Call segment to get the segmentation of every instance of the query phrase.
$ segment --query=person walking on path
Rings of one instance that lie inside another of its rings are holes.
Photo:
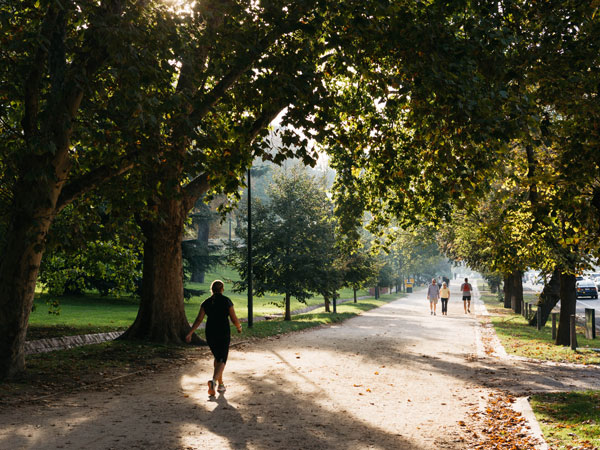
[[[211,397],[215,395],[215,387],[218,383],[217,391],[221,393],[225,392],[226,388],[223,380],[223,374],[228,356],[230,341],[230,331],[229,318],[233,323],[240,334],[242,330],[241,325],[236,315],[232,301],[227,297],[223,295],[224,287],[224,283],[219,280],[215,280],[211,285],[211,291],[213,295],[204,301],[201,306],[197,317],[194,322],[190,331],[186,337],[186,342],[191,342],[192,336],[195,331],[203,321],[205,314],[207,317],[207,322],[205,330],[206,340],[214,357],[214,369],[212,379],[208,381],[208,393]]]
[[[447,282],[443,282],[442,287],[439,294],[440,296],[442,308],[442,315],[447,315],[447,311],[448,301],[450,297],[450,290],[447,285]]]
[[[439,297],[439,286],[437,283],[435,278],[433,278],[431,283],[428,288],[427,295],[428,300],[429,298],[430,308],[430,315],[436,315],[436,307]]]
[[[464,278],[464,283],[462,283],[461,288],[463,299],[464,308],[465,314],[470,313],[471,294],[473,289],[471,284],[468,282],[468,278]]]

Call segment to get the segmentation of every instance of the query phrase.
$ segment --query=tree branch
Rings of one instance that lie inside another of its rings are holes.
[[[48,45],[40,45],[37,50],[35,58],[33,62],[31,70],[25,82],[24,105],[24,115],[21,123],[26,139],[30,138],[37,130],[37,119],[39,111],[40,83],[42,78],[42,74],[48,52]],[[48,8],[43,22],[41,28],[40,37],[40,41],[49,42],[54,31],[57,25],[58,11],[58,6],[54,1]]]
[[[252,65],[269,47],[275,43],[278,38],[299,28],[301,24],[299,19],[305,11],[309,2],[303,2],[303,8],[298,7],[296,13],[293,18],[281,24],[270,32],[259,41],[258,45],[245,54],[239,57],[230,70],[214,87],[214,88],[203,96],[199,92],[195,97],[193,102],[198,102],[190,116],[190,120],[193,125],[198,125],[202,119],[206,116],[212,107],[216,104],[244,73],[250,69]]]
[[[71,181],[64,186],[58,199],[56,207],[56,213],[60,212],[66,206],[82,196],[96,188],[103,183],[108,181],[113,178],[123,174],[130,170],[137,165],[134,157],[137,153],[137,149],[136,151],[122,157],[118,162],[101,166],[85,174],[78,178]]]
[[[245,135],[243,141],[238,141],[237,150],[238,153],[242,151],[241,149],[252,143],[256,138],[262,129],[269,125],[287,105],[287,102],[282,101],[279,105],[275,107],[263,112],[252,124]],[[208,191],[210,184],[208,178],[208,174],[205,172],[193,180],[184,187],[184,191],[186,207],[189,205],[188,210],[194,205],[198,198]]]

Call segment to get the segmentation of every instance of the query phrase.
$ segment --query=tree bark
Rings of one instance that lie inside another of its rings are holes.
[[[158,220],[149,221],[142,223],[142,230],[145,238],[142,288],[140,305],[136,319],[129,329],[119,339],[142,340],[161,343],[183,344],[190,329],[190,325],[185,314],[183,290],[183,268],[181,244],[187,212],[182,201],[175,196],[161,198],[157,208]],[[193,342],[197,344],[205,343],[195,335]],[[168,217],[168,220],[160,220],[161,217]]]
[[[353,297],[354,303],[357,303],[357,289],[355,288],[353,288]]]
[[[511,308],[512,296],[513,285],[514,285],[512,272],[504,275],[504,308]]]
[[[25,369],[25,359],[24,346],[28,321],[33,305],[36,282],[45,245],[45,239],[53,218],[53,208],[59,193],[59,188],[49,189],[44,197],[37,197],[41,193],[39,187],[35,190],[32,186],[30,190],[24,188],[16,190],[19,194],[16,203],[15,211],[7,232],[7,242],[2,253],[2,261],[0,265],[0,330],[0,379],[13,378]],[[36,204],[27,206],[28,200],[24,198],[29,195],[36,197]],[[51,206],[42,206],[46,202]]]
[[[513,312],[517,314],[521,314],[522,309],[523,293],[522,276],[522,272],[517,270],[512,273],[513,279],[513,289],[511,293],[511,304]]]
[[[545,285],[543,290],[539,297],[538,306],[541,310],[542,315],[541,320],[541,326],[545,325],[553,309],[560,299],[560,271],[556,269],[553,272],[549,282]],[[529,321],[529,325],[533,326],[537,326],[537,314]]]
[[[325,311],[326,312],[330,313],[331,312],[330,307],[330,301],[328,296],[326,295],[323,296],[324,299]]]
[[[290,295],[291,294],[287,293],[285,295],[285,311],[284,320],[289,321],[291,320]]]
[[[561,304],[559,322],[556,340],[556,345],[570,346],[570,316],[576,312],[576,279],[575,275],[560,272],[560,300]]]

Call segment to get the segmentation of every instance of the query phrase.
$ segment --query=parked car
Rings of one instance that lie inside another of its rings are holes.
[[[576,298],[585,297],[590,297],[596,299],[598,298],[598,289],[596,285],[593,281],[584,279],[576,282]]]

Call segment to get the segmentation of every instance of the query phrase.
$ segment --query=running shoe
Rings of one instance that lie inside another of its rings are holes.
[[[217,390],[220,393],[224,393],[226,390],[226,386],[223,384],[219,384]]]
[[[215,396],[215,391],[214,384],[215,384],[213,380],[209,380],[208,383],[208,395],[211,396]]]

